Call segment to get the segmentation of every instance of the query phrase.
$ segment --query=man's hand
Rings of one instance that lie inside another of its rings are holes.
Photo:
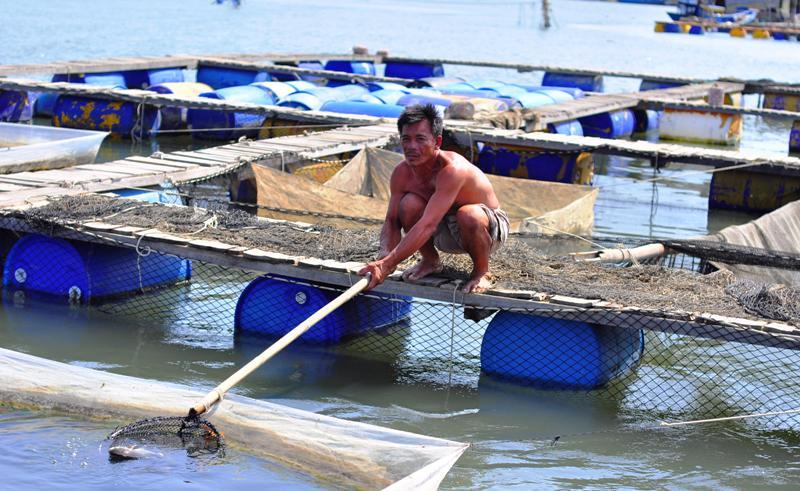
[[[370,282],[367,289],[372,289],[383,283],[387,276],[393,272],[395,268],[390,268],[386,262],[382,259],[369,263],[357,273],[363,277],[369,273],[371,276]]]

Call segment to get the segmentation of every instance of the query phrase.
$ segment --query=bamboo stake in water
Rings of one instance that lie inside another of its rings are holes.
[[[206,412],[222,399],[225,393],[303,334],[317,323],[336,309],[361,292],[369,285],[370,275],[367,275],[336,298],[321,308],[300,324],[282,337],[256,357],[207,394],[202,401],[190,409],[188,417],[194,417]]]

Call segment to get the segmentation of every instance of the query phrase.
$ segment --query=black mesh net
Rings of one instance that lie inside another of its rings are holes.
[[[369,292],[356,297],[301,337],[296,344],[315,350],[311,380],[335,375],[341,355],[393,366],[394,382],[473,390],[498,384],[521,385],[546,392],[608,400],[617,407],[674,420],[777,413],[755,419],[766,428],[799,428],[800,419],[792,410],[800,408],[800,382],[787,375],[800,361],[800,339],[791,327],[768,325],[768,321],[750,314],[723,290],[735,282],[698,278],[697,259],[682,253],[666,261],[687,262],[685,269],[670,269],[661,264],[631,268],[605,267],[609,274],[650,287],[649,306],[635,308],[621,305],[597,308],[520,301],[500,309],[463,304],[463,297],[452,284],[441,285],[447,300],[426,300],[394,294]],[[157,241],[110,235],[88,227],[79,229],[44,209],[24,217],[8,215],[0,220],[5,236],[3,281],[6,298],[19,304],[34,296],[97,310],[136,322],[169,324],[185,340],[221,337],[245,344],[256,338],[260,348],[292,328],[344,290],[344,286],[243,269],[233,264],[211,264],[212,255],[171,245],[168,238]],[[555,273],[537,284],[583,292],[593,280],[589,273],[570,277],[578,269],[562,259],[545,263]],[[334,257],[352,245],[331,229],[300,230],[319,239],[294,245],[304,251],[320,251]],[[723,317],[702,317],[670,308],[685,301],[724,302],[717,314],[747,318],[737,323]],[[209,210],[181,209],[187,229],[198,230],[209,224]],[[121,435],[148,433],[150,427],[164,424],[181,438],[180,419],[160,419],[123,431]],[[356,235],[355,257],[369,258],[372,252],[368,235]],[[81,219],[124,215],[126,207],[87,211]],[[246,224],[236,236],[242,241],[248,233],[267,237],[267,231],[241,217]],[[270,230],[289,238],[293,225],[272,225]],[[796,313],[780,311],[774,318],[796,322]],[[717,289],[716,297],[705,297],[700,288]],[[592,270],[598,284],[603,289],[602,270]],[[178,220],[169,222],[172,232],[184,230]],[[797,306],[796,292],[782,300]],[[122,223],[133,223],[129,215]]]
[[[107,438],[109,442],[109,452],[112,460],[118,459],[122,460],[147,457],[157,455],[160,449],[183,449],[190,457],[221,452],[224,446],[224,442],[221,434],[211,422],[198,418],[176,417],[153,417],[116,428]]]

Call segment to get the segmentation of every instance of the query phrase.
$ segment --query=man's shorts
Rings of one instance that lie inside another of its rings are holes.
[[[434,246],[439,250],[444,252],[457,254],[466,252],[463,246],[458,222],[455,213],[447,214],[439,224],[434,235]],[[500,209],[492,209],[483,204],[479,204],[486,214],[489,220],[489,234],[492,242],[490,252],[491,254],[500,247],[507,239],[509,231],[510,225],[508,217],[506,213]]]

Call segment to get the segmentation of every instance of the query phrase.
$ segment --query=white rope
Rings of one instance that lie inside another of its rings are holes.
[[[673,422],[660,422],[660,426],[664,426],[668,427],[699,424],[714,422],[737,420],[759,417],[783,415],[790,414],[800,413],[800,409],[793,409],[791,410],[757,413],[742,415],[716,418],[696,420]]]

